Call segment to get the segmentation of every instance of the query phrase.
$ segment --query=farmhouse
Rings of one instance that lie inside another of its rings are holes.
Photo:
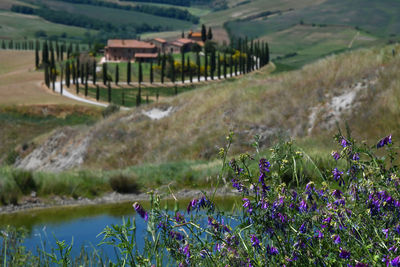
[[[153,38],[153,43],[155,44],[158,50],[159,51],[163,53],[166,52],[165,49],[167,45],[167,41],[161,38],[155,38],[154,40]]]
[[[129,61],[136,60],[137,56],[144,61],[151,60],[157,57],[157,48],[155,44],[136,40],[108,40],[108,44],[105,48],[104,53],[105,51],[105,57],[107,61]]]
[[[190,31],[188,34],[187,38],[197,42],[201,42],[202,40],[202,36],[201,32],[194,32]]]
[[[180,53],[181,51],[186,52],[190,52],[193,46],[196,42],[190,39],[185,38],[181,38],[167,45],[167,50],[172,53]]]

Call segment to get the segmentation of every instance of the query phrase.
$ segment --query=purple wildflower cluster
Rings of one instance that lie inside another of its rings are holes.
[[[208,198],[204,197],[193,199],[187,206],[188,219],[179,212],[172,215],[165,214],[159,217],[161,221],[157,229],[163,242],[168,245],[168,250],[180,266],[192,266],[211,264],[218,266],[349,266],[357,267],[383,265],[390,266],[400,266],[400,168],[393,164],[387,164],[371,151],[367,151],[367,146],[359,147],[353,139],[339,136],[338,140],[342,150],[333,152],[332,156],[339,167],[327,170],[325,174],[331,173],[330,179],[308,183],[304,186],[294,188],[281,182],[277,174],[282,161],[262,158],[257,162],[253,161],[254,167],[258,166],[258,177],[251,177],[251,168],[241,167],[234,159],[228,164],[233,171],[232,186],[242,194],[240,211],[231,215],[220,212]],[[393,143],[390,135],[381,140],[377,148]],[[139,204],[133,205],[140,216],[147,219],[147,214]]]
[[[148,214],[138,202],[135,202],[133,205],[133,207],[138,214],[146,221],[148,220]]]

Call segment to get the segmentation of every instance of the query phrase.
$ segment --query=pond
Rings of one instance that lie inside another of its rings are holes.
[[[33,210],[19,213],[4,215],[0,215],[0,229],[10,225],[16,227],[23,227],[29,232],[23,244],[26,248],[36,254],[37,248],[49,252],[52,248],[56,248],[56,240],[64,241],[68,244],[73,243],[73,247],[71,252],[72,256],[78,256],[83,248],[91,252],[94,248],[110,259],[115,259],[116,255],[113,247],[106,245],[98,246],[102,239],[101,233],[105,227],[117,224],[121,225],[123,220],[135,219],[137,229],[136,236],[139,249],[144,246],[144,237],[147,225],[144,221],[134,210],[130,201],[126,203],[112,204],[106,204],[93,206],[71,207],[61,207],[39,210]],[[232,210],[239,205],[239,199],[230,197],[228,198],[219,198],[215,201],[219,209],[227,211]],[[185,200],[180,200],[177,204],[172,200],[163,201],[161,206],[166,208],[172,211],[176,205],[183,214],[190,199]],[[149,208],[149,203],[143,202],[144,208]]]

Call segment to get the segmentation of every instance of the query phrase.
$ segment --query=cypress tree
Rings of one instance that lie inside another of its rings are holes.
[[[161,68],[161,82],[163,85],[164,81],[165,72],[166,60],[166,56],[164,52],[162,59]]]
[[[97,64],[96,59],[94,59],[92,65],[93,63],[92,69],[93,67],[93,73],[92,77],[93,81],[92,81],[94,86],[95,85],[96,85],[97,76],[96,67],[97,69]]]
[[[85,72],[86,70],[85,75],[85,84],[88,84],[89,75],[90,65],[89,67],[89,62],[86,62],[86,67]]]
[[[106,85],[107,81],[107,63],[103,63],[103,84]]]
[[[70,43],[67,51],[67,58],[68,60],[71,56],[72,52],[72,43]]]
[[[75,45],[75,52],[78,53],[80,52],[79,44],[77,42]]]
[[[127,65],[127,84],[129,85],[131,81],[131,64],[130,60],[128,60]]]
[[[60,58],[62,62],[64,59],[65,45],[66,45],[64,42],[61,46],[60,51]]]
[[[57,40],[56,43],[56,58],[58,62],[60,59],[60,48]]]
[[[152,84],[154,80],[153,67],[153,61],[151,61],[150,64],[150,84]]]
[[[201,31],[201,37],[203,42],[205,42],[207,39],[207,34],[205,25],[203,23]]]
[[[73,84],[76,84],[76,71],[75,64],[72,60],[71,64],[72,66],[72,78]]]
[[[160,66],[161,66],[161,54],[159,50],[158,52],[157,61],[157,65]]]
[[[238,62],[237,57],[234,61],[234,66],[235,76],[239,75],[238,74]]]
[[[220,53],[218,53],[217,58],[217,73],[218,79],[221,79],[221,66],[220,57]]]
[[[196,55],[197,72],[198,83],[199,81],[200,83],[201,71],[201,62],[199,52],[197,52]]]
[[[185,81],[185,73],[184,75],[185,69],[185,56],[183,48],[181,51],[181,80],[183,85]]]
[[[85,77],[86,75],[85,70],[85,66],[82,62],[81,67],[81,84],[84,85],[85,83]]]
[[[270,56],[269,47],[268,43],[266,41],[265,48],[265,64],[269,64],[270,60]]]
[[[43,45],[42,54],[42,63],[46,63],[47,64],[49,63],[48,52],[48,48],[47,41],[45,41]]]
[[[206,49],[204,53],[205,53],[205,73],[204,78],[205,76],[205,81],[207,81],[208,77],[208,57]]]
[[[56,75],[56,71],[53,67],[51,70],[51,79],[53,91],[54,93],[55,89]]]
[[[170,61],[171,68],[172,74],[172,82],[175,83],[176,76],[175,63],[174,59],[173,58],[171,54]]]
[[[117,63],[115,73],[115,83],[118,87],[119,77],[119,66]]]
[[[85,86],[85,97],[89,96],[88,95],[88,82],[86,79]]]
[[[139,83],[139,88],[136,100],[136,105],[139,106],[141,105],[141,86]]]
[[[53,68],[55,67],[55,58],[54,51],[53,47],[51,47],[50,52],[50,58],[51,62],[50,60],[51,63],[50,63]]]
[[[79,82],[77,79],[75,84],[76,86],[76,94],[80,95],[79,94],[80,90],[79,86]]]
[[[216,51],[213,49],[211,53],[211,79],[214,80],[214,75],[216,67]]]
[[[39,50],[37,46],[35,48],[35,66],[37,70],[39,67],[39,61],[40,63],[39,54]]]
[[[49,71],[49,67],[48,64],[43,65],[45,66],[44,76],[45,80],[45,83],[47,87],[50,87],[50,79],[49,75],[50,75]]]
[[[121,102],[122,106],[125,106],[125,92],[123,88],[121,95],[122,102],[121,100],[122,104]]]
[[[231,52],[230,54],[230,77],[234,76],[233,75],[233,56]]]
[[[110,81],[108,81],[108,102],[111,103],[112,97],[111,95],[112,91]]]
[[[76,59],[76,82],[79,83],[79,78],[81,74],[81,70],[82,72],[80,62],[80,60],[78,56]]]
[[[139,84],[141,84],[143,81],[143,73],[142,66],[142,62],[143,61],[139,60],[138,79]]]
[[[2,44],[2,49],[6,49],[5,41],[3,39]]]
[[[207,34],[207,38],[208,40],[212,40],[213,39],[213,35],[211,27],[210,26]]]
[[[61,74],[60,81],[60,94],[63,95],[63,77],[64,69],[63,65],[61,65],[61,69],[60,74]]]
[[[67,60],[66,64],[65,77],[65,82],[67,87],[69,88],[70,86],[70,64]]]
[[[223,69],[224,79],[228,78],[227,77],[227,68],[226,57],[226,53],[224,53],[223,64]]]
[[[100,91],[99,85],[96,85],[96,100],[99,101]]]
[[[193,83],[193,72],[191,66],[190,58],[188,55],[187,60],[187,67],[189,74],[190,83]]]

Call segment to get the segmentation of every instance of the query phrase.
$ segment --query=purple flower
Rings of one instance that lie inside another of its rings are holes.
[[[384,229],[382,231],[385,235],[387,240],[388,236],[388,233],[389,229]]]
[[[187,213],[189,214],[192,209],[195,208],[197,203],[197,199],[192,199],[194,200],[190,201],[187,207]]]
[[[252,213],[252,209],[251,204],[249,199],[245,198],[241,199],[244,201],[243,207],[247,208],[249,210],[247,210],[250,214]]]
[[[384,146],[392,143],[392,135],[388,135],[390,136],[387,136],[379,141],[377,145],[377,148],[380,148]]]
[[[172,231],[171,232],[170,230],[169,235],[172,239],[176,239],[176,240],[180,241],[184,239],[184,236],[180,233]]]
[[[339,235],[332,235],[332,238],[335,244],[337,244],[341,243],[341,239]]]
[[[133,205],[134,208],[137,213],[146,221],[148,220],[148,215],[147,213],[143,208],[138,202],[135,202]]]
[[[340,179],[343,174],[344,173],[340,171],[336,168],[332,171],[334,179],[337,181]]]
[[[319,239],[323,239],[324,237],[323,233],[321,231],[317,230],[316,229],[317,235],[314,237],[317,237]]]
[[[365,263],[357,262],[359,263],[356,263],[355,267],[368,267],[369,265]]]
[[[342,248],[340,248],[340,250],[339,257],[345,259],[349,259],[350,257],[350,252],[345,250]]]
[[[191,254],[190,256],[189,244],[187,244],[183,249],[183,254],[187,257],[185,258],[190,258]]]
[[[278,249],[272,246],[267,245],[267,252],[268,254],[273,256],[278,254],[279,253]]]
[[[307,204],[303,199],[300,203],[299,207],[299,211],[302,212],[306,212],[308,208]]]
[[[340,160],[340,155],[337,151],[333,151],[331,154],[333,158],[337,161],[339,158]]]
[[[260,242],[258,238],[253,234],[252,233],[251,238],[252,246],[256,248],[260,248]]]
[[[359,153],[354,153],[352,157],[352,158],[354,161],[358,161],[360,158]]]
[[[299,232],[304,234],[306,231],[306,227],[304,222],[299,229]]]
[[[177,223],[184,222],[185,221],[184,217],[181,213],[177,212],[175,216],[175,219]]]
[[[343,136],[340,142],[340,144],[341,144],[343,148],[347,147],[349,144],[347,140],[346,140]]]
[[[395,257],[392,261],[391,259],[391,262],[392,266],[400,266],[400,256]]]
[[[334,190],[332,193],[332,197],[333,195],[336,199],[340,199],[342,196],[342,192],[339,190]]]

